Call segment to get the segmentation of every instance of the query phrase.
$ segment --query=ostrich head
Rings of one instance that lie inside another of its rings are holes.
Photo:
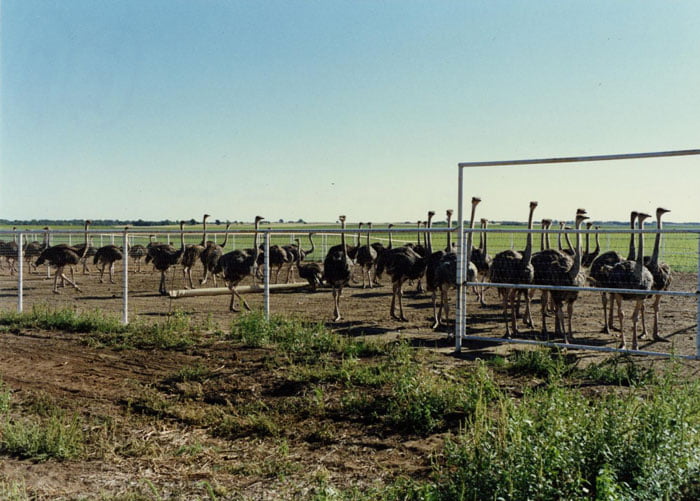
[[[656,209],[656,216],[659,217],[666,213],[671,212],[670,210],[660,207]]]

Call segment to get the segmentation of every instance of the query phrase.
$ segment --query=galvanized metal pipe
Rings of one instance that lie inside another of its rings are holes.
[[[23,236],[20,231],[18,234],[18,249],[17,253],[18,265],[18,304],[17,302],[18,313],[23,313]]]
[[[270,306],[269,302],[270,298],[270,285],[269,281],[270,275],[270,233],[265,230],[264,237],[264,295],[263,293],[264,311],[265,319],[269,321],[270,317]]]
[[[128,293],[128,270],[129,268],[128,263],[129,259],[128,242],[129,235],[127,230],[125,228],[123,235],[123,306],[122,323],[126,326],[129,322]]]

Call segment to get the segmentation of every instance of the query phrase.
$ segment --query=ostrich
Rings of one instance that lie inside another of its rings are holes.
[[[661,219],[664,214],[671,211],[660,207],[656,209],[657,231],[653,252],[651,256],[644,256],[644,264],[651,273],[654,280],[652,289],[657,291],[668,290],[672,279],[670,266],[666,263],[658,261],[662,224]],[[653,339],[657,341],[668,341],[659,335],[658,328],[659,305],[662,295],[655,295],[653,306],[654,314]]]
[[[654,284],[653,274],[644,266],[644,238],[643,234],[644,220],[650,217],[650,214],[638,213],[637,218],[640,231],[636,256],[636,260],[623,260],[612,267],[609,271],[608,275],[609,287],[629,289],[651,290]],[[626,349],[626,342],[624,334],[623,323],[624,314],[622,310],[622,300],[635,300],[635,307],[632,317],[633,326],[632,345],[633,350],[638,350],[637,321],[641,312],[643,318],[645,294],[636,294],[614,293],[613,300],[617,305],[620,327],[621,349]]]
[[[290,261],[290,258],[284,247],[276,244],[269,246],[269,262],[270,268],[276,268],[275,279],[275,283],[278,283],[278,280],[281,269]],[[261,252],[258,254],[257,261],[257,267],[263,267],[265,259],[264,250],[264,245],[261,243],[259,247]]]
[[[618,263],[624,260],[620,254],[612,250],[601,254],[596,257],[591,264],[589,275],[596,287],[610,288],[608,274],[611,268]],[[609,314],[608,311],[608,295],[603,291],[601,298],[603,309],[603,315],[604,325],[602,332],[609,334],[613,326],[613,308],[611,302]],[[631,261],[635,259],[635,250],[634,233],[630,232],[629,250],[626,260]],[[634,231],[638,213],[635,211],[630,211],[630,229]]]
[[[370,245],[370,232],[367,232],[366,245],[358,246],[356,258],[357,265],[360,265],[362,273],[362,287],[363,289],[367,287],[365,280],[365,275],[366,273],[369,288],[372,288],[372,282],[373,280],[371,272],[376,263],[377,257],[377,251]],[[369,229],[372,230],[372,222],[367,223]]]
[[[431,253],[426,270],[426,281],[433,292],[432,296],[434,320],[433,330],[441,325],[443,310],[445,318],[449,318],[449,290],[456,286],[457,264],[457,255],[452,249],[451,232],[448,232],[446,250]],[[476,266],[468,255],[467,281],[475,280],[478,271]],[[469,228],[473,231],[476,206],[481,202],[480,198],[473,196]],[[472,251],[473,232],[469,231],[466,247]],[[440,308],[436,311],[436,294],[438,288],[440,292]],[[448,210],[447,217],[450,222],[452,210]],[[429,270],[432,276],[431,280],[427,278]]]
[[[599,227],[597,225],[595,228],[595,239],[596,245],[595,249],[591,252],[589,252],[589,238],[590,236],[587,232],[586,237],[586,249],[583,255],[582,260],[582,266],[589,268],[600,252],[600,246],[599,235],[598,231]],[[586,223],[587,230],[590,230],[593,225],[590,221]]]
[[[310,254],[313,252],[314,246],[312,238],[313,233],[309,233],[309,238],[312,246],[311,251],[307,252],[302,249],[298,237],[295,241],[299,250],[298,256],[295,264],[300,278],[306,279],[314,292],[315,292],[317,287],[321,285],[323,277],[323,272],[321,266],[317,263],[314,262],[302,264],[302,261],[306,254]]]
[[[128,247],[128,254],[134,261],[136,265],[136,273],[141,273],[141,261],[147,254],[147,248],[140,244],[135,244]]]
[[[106,266],[109,266],[109,275],[110,283],[115,283],[113,278],[114,264],[116,261],[124,259],[122,251],[118,246],[111,244],[100,247],[97,251],[93,259],[93,264],[100,265],[100,275],[99,282],[103,284],[103,277]],[[125,230],[130,229],[126,225]]]
[[[160,280],[159,289],[160,294],[167,295],[166,284],[166,273],[169,268],[178,264],[182,261],[182,258],[185,251],[184,230],[185,221],[179,221],[181,246],[180,249],[175,249],[171,244],[154,244],[148,250],[148,254],[146,257],[146,263],[153,262],[155,269],[161,272],[161,276]]]
[[[493,259],[488,253],[487,246],[487,232],[481,232],[479,247],[472,249],[471,257],[471,261],[475,266],[477,270],[476,281],[485,282],[489,274],[490,267]],[[484,295],[485,289],[483,286],[475,287],[476,294],[481,306],[485,306]],[[488,219],[483,218],[480,220],[481,228],[485,231],[488,227]]]
[[[550,259],[543,274],[538,268],[533,255],[533,265],[535,265],[535,282],[544,285],[580,287],[584,285],[586,279],[582,271],[581,237],[577,232],[576,237],[576,245],[573,258],[562,252],[553,250],[543,251],[539,255],[549,255]],[[578,291],[571,291],[551,290],[550,295],[555,307],[555,332],[563,336],[564,342],[568,344],[573,337],[572,324],[573,303],[578,297]],[[583,223],[589,217],[578,211],[575,220],[576,228],[578,231]],[[543,298],[542,310],[543,332],[546,332],[546,302]],[[564,316],[563,305],[565,301],[567,305],[568,327],[568,337],[564,322]]]
[[[24,247],[23,252],[30,272],[32,274],[31,267],[37,268],[32,261],[32,260],[39,257],[44,250],[48,247],[48,235],[49,227],[47,226],[43,228],[44,230],[43,242],[34,241],[26,243]]]
[[[534,268],[531,262],[532,252],[532,234],[528,231],[525,250],[521,253],[513,250],[506,250],[499,253],[493,258],[490,278],[492,283],[527,284],[533,283],[534,275]],[[504,318],[506,322],[506,329],[505,338],[511,338],[511,331],[508,321],[508,308],[510,304],[511,314],[512,335],[518,335],[516,323],[515,304],[515,299],[518,288],[507,289],[502,293],[504,312]],[[538,204],[533,200],[529,205],[528,230],[532,230],[534,211]],[[529,312],[529,295],[525,294],[527,308]]]
[[[348,250],[345,239],[345,232],[341,232],[341,244],[330,248],[324,260],[324,267],[323,276],[325,281],[332,286],[332,291],[334,302],[334,322],[340,321],[341,317],[339,305],[343,287],[347,284],[350,279],[353,264],[348,254]],[[342,214],[339,218],[341,225],[341,229],[344,230],[345,226],[346,217]]]
[[[217,283],[216,274],[214,271],[217,267],[218,262],[222,255],[227,243],[231,223],[227,221],[225,229],[225,237],[223,243],[219,245],[211,241],[207,241],[204,249],[200,256],[200,261],[201,259],[205,271],[204,276],[200,281],[200,285],[204,285],[207,281],[210,274],[212,275],[215,287]]]
[[[203,232],[202,241],[198,244],[189,244],[185,246],[185,250],[181,262],[183,266],[183,280],[185,283],[185,289],[191,288],[194,289],[191,272],[192,268],[200,258],[200,256],[205,249],[206,239],[206,220],[211,216],[208,214],[203,214]]]
[[[81,290],[74,281],[65,276],[64,271],[65,266],[70,266],[78,264],[85,256],[88,246],[88,228],[92,221],[86,220],[84,224],[85,244],[83,247],[83,254],[77,254],[76,249],[65,244],[60,244],[46,248],[40,255],[36,261],[35,265],[38,266],[46,262],[50,265],[56,268],[54,275],[53,293],[58,294],[58,277],[68,282],[77,290]]]
[[[264,218],[260,216],[256,216],[254,226],[253,248],[241,250],[237,249],[224,254],[220,257],[213,273],[221,273],[222,277],[231,292],[231,299],[229,307],[230,311],[235,312],[239,311],[235,306],[235,298],[238,297],[246,309],[251,310],[245,299],[236,290],[236,286],[245,278],[250,274],[253,278],[253,283],[255,283],[255,275],[260,249],[258,243],[258,234],[259,224]]]
[[[14,275],[17,270],[16,267],[16,259],[18,252],[17,236],[15,233],[13,236],[13,241],[7,242],[2,242],[2,245],[0,247],[0,256],[4,257],[10,269],[10,275]],[[12,229],[12,231],[16,231],[17,227],[15,225]]]

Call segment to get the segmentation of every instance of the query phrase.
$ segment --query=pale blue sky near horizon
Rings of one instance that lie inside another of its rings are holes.
[[[700,149],[700,2],[694,1],[335,1],[133,0],[111,1],[77,0],[63,1],[3,0],[0,4],[0,218],[199,219],[205,211],[220,220],[251,220],[259,213],[271,220],[333,221],[342,213],[351,221],[414,221],[457,206],[458,162]],[[536,218],[571,219],[577,207],[585,207],[593,220],[625,220],[630,210],[672,209],[667,221],[700,221],[700,156],[679,158],[582,164],[466,169],[465,195],[483,198],[477,216],[497,220],[524,220],[530,200],[539,200]]]

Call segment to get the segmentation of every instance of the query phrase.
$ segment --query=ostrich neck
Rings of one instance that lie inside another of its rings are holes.
[[[635,275],[637,278],[641,277],[642,270],[644,267],[644,244],[643,231],[644,223],[641,219],[639,222],[639,229],[640,229],[636,263],[635,270]]]
[[[483,245],[482,252],[483,256],[486,256],[487,254],[487,238],[488,234],[485,230],[484,232],[483,233]],[[485,224],[483,228],[484,230],[488,229],[487,228],[487,225]]]
[[[370,245],[370,233],[368,230],[366,240],[366,244],[369,249]],[[369,230],[371,230],[371,225],[372,224],[368,225]]]
[[[467,247],[467,264],[471,258],[472,247],[473,237],[473,233],[474,232],[470,231],[467,236],[466,249]],[[469,228],[472,230],[474,229],[474,224],[476,207],[477,203],[472,203]],[[451,231],[448,235],[448,251],[451,251],[451,237],[450,239]]]
[[[346,262],[348,258],[347,253],[346,245],[345,232],[343,231],[341,233],[341,246],[343,258],[343,262]],[[341,221],[341,230],[345,230],[345,221]],[[358,242],[359,244],[359,239]]]
[[[570,250],[574,250],[574,248],[568,235],[568,233],[564,233],[565,239]],[[578,234],[577,237],[578,239]]]
[[[529,265],[530,263],[532,252],[532,235],[530,231],[533,227],[533,221],[534,207],[531,207],[528,220],[528,231],[526,239],[526,246],[523,255],[523,265]]]
[[[590,246],[589,244],[590,240],[590,236],[588,232],[586,235],[585,249],[585,253],[588,254],[590,250]],[[577,240],[579,235],[577,233]]]
[[[312,234],[310,233],[309,232],[308,237],[311,245],[311,249],[307,251],[304,251],[305,254],[308,255],[312,254],[314,252],[315,248],[315,246],[312,238]]]
[[[651,258],[651,263],[655,264],[659,262],[658,261],[660,250],[660,243],[661,235],[660,231],[662,228],[661,217],[659,214],[657,217],[657,232],[654,245],[653,252]]]
[[[417,235],[417,243],[420,247],[421,243],[421,233],[420,231],[421,225],[419,221],[417,228],[418,228]]]
[[[545,249],[550,249],[549,227],[550,226],[548,226],[544,229],[546,230],[544,234],[545,242]]]
[[[432,254],[432,235],[429,231],[426,238],[427,242],[427,252],[431,254]],[[431,230],[432,226],[432,215],[429,214],[427,223],[426,228]]]
[[[185,246],[184,231],[184,225],[181,224],[180,227],[180,232],[181,246],[181,250],[184,250]]]
[[[452,231],[451,216],[448,216],[447,221],[447,226],[448,230],[447,235],[447,251],[451,253],[452,247]],[[473,206],[472,211],[472,224],[471,228],[473,228],[474,208]],[[470,238],[468,250],[469,249],[471,249],[471,240]],[[471,238],[471,231],[469,235]]]
[[[629,250],[628,253],[627,260],[635,260],[635,248],[634,235],[631,231],[630,236]],[[635,217],[631,217],[630,222],[630,229],[633,230],[635,229]]]
[[[89,223],[86,222],[84,228],[85,244],[81,257],[81,259],[85,257],[87,255],[89,244],[88,229],[89,231]]]
[[[594,251],[596,253],[598,253],[600,250],[600,245],[599,234],[597,230],[595,234],[596,247]]]
[[[229,233],[230,225],[227,225],[225,231],[225,238],[222,244],[221,243],[222,250],[227,244]]]
[[[581,240],[581,236],[578,230],[580,230],[582,221],[577,221],[576,228],[577,232],[576,237],[576,246],[574,252],[574,261],[573,265],[569,271],[569,275],[572,280],[579,274],[582,264]]]
[[[203,233],[201,245],[203,246],[206,242],[206,218],[203,218]]]

